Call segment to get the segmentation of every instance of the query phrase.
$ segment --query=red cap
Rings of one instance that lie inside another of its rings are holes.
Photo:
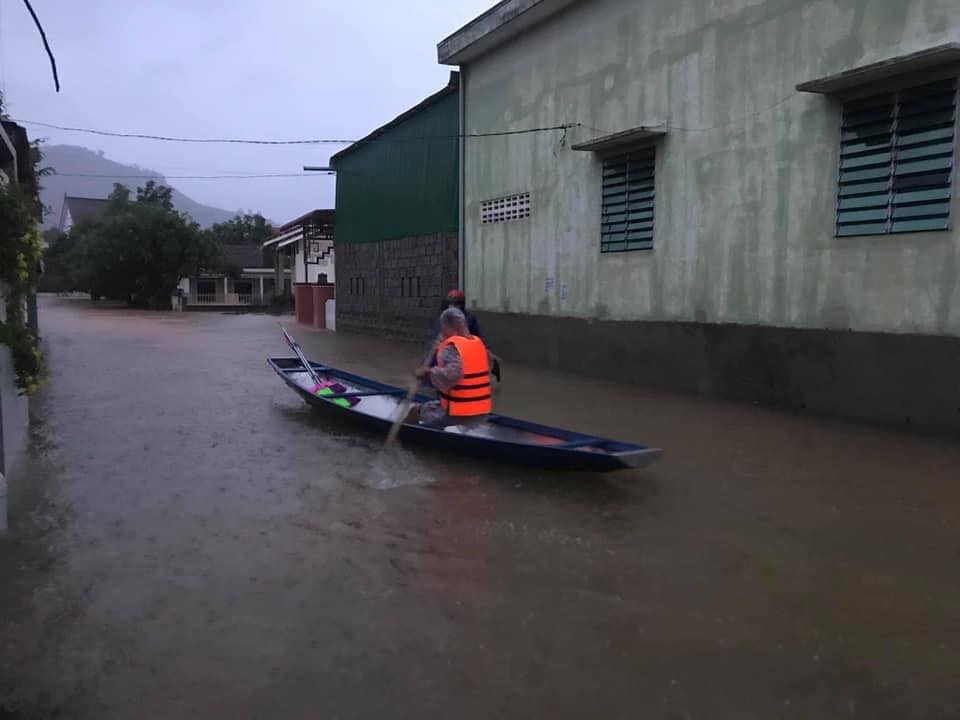
[[[453,289],[448,292],[447,296],[447,300],[454,301],[465,301],[465,295],[463,291],[458,289]]]

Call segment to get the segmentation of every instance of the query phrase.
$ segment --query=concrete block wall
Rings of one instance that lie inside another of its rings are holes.
[[[338,285],[336,319],[338,331],[354,332],[418,340],[426,338],[431,322],[439,312],[442,299],[450,289],[458,286],[458,238],[456,234],[435,234],[375,242],[337,245]]]

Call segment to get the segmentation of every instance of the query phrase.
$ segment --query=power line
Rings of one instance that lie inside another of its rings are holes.
[[[58,125],[39,121],[20,119],[15,122],[64,131],[91,134],[101,136],[140,139],[169,142],[198,143],[219,143],[261,145],[301,145],[334,144],[350,145],[358,143],[366,144],[373,142],[412,142],[428,140],[493,137],[566,130],[576,126],[571,124],[493,132],[455,134],[401,138],[393,138],[375,137],[361,140],[333,139],[260,139],[234,138],[194,138],[101,130],[88,128]]]
[[[142,139],[157,141],[191,143],[220,143],[266,145],[298,145],[321,144],[352,144],[353,140],[327,139],[295,139],[289,140],[267,139],[208,138],[192,138],[134,133],[107,131],[88,128],[65,126],[30,120],[16,120],[20,123],[64,131],[75,132],[111,137]]]
[[[42,40],[43,45],[50,61],[54,81],[56,90],[59,94],[60,86],[55,58],[50,47],[44,30],[29,0],[24,0],[24,3],[30,14],[38,30]]]
[[[776,109],[799,96],[796,92],[781,99],[774,103],[747,114],[728,121],[704,127],[686,127],[669,124],[655,126],[666,130],[670,130],[689,133],[702,133],[741,124],[758,116],[769,112]],[[596,132],[607,134],[611,134],[610,131],[590,125],[580,124],[581,127],[585,127]]]
[[[668,125],[668,129],[684,132],[706,132],[735,125],[771,111],[778,108],[793,99],[799,96],[796,92],[791,94],[768,106],[759,109],[753,112],[727,122],[713,125],[708,127],[692,128]]]
[[[275,173],[253,174],[195,175],[132,175],[100,174],[72,173],[54,173],[58,177],[92,178],[107,179],[140,179],[160,181],[175,180],[253,179],[272,178],[319,177],[326,175],[334,175],[330,172],[324,173],[310,172],[308,173]]]

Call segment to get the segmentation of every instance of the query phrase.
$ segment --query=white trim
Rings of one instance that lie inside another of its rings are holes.
[[[264,248],[279,243],[278,247],[283,247],[286,245],[290,244],[290,239],[293,238],[293,240],[299,239],[303,234],[303,226],[297,226],[296,228],[273,238],[263,243],[261,247]]]

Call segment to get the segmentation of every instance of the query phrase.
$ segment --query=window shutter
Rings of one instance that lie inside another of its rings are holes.
[[[655,148],[651,147],[603,160],[602,191],[601,252],[616,252],[648,249],[653,247],[654,210],[655,190]]]
[[[956,78],[894,93],[886,94],[845,104],[843,114],[836,222],[836,235],[843,236],[945,230],[950,224],[955,143],[957,95]]]

